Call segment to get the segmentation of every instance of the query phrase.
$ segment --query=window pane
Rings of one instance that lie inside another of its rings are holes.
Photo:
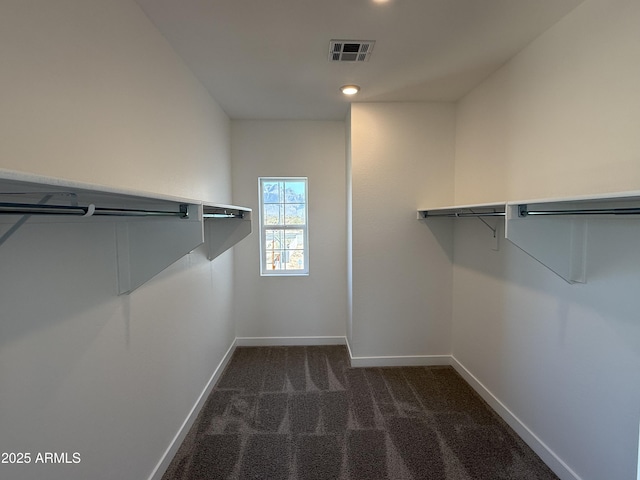
[[[305,204],[285,204],[285,223],[288,225],[303,225],[306,223],[305,212]]]
[[[284,202],[289,203],[306,203],[305,192],[305,182],[301,181],[284,181],[285,189],[285,198]]]
[[[300,230],[296,229],[297,230],[285,230],[285,249],[304,249],[304,230]]]
[[[280,249],[284,248],[284,231],[280,230],[272,229],[265,229],[265,249],[268,250]]]
[[[280,204],[264,204],[264,210],[263,221],[264,225],[283,225],[285,217],[284,210],[284,205]]]
[[[266,266],[267,270],[281,270],[285,269],[285,268],[282,262],[283,255],[283,251],[279,250],[273,251],[267,251],[266,256]]]
[[[304,250],[288,250],[284,252],[286,256],[285,261],[285,270],[305,270],[305,259]]]
[[[304,237],[305,231],[301,229],[297,230],[287,230],[284,238],[286,251],[285,266],[287,270],[305,270],[305,253],[304,251],[305,241]]]
[[[263,203],[283,203],[284,199],[283,190],[284,182],[272,181],[266,181],[262,183],[263,199]]]

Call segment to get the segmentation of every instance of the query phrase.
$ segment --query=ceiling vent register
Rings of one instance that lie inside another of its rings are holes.
[[[363,62],[368,61],[376,41],[368,40],[364,41],[360,40],[331,40],[329,48],[329,61],[334,62]]]

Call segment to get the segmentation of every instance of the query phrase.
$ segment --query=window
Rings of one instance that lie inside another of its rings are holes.
[[[269,276],[309,275],[307,215],[307,177],[266,178],[262,176],[259,180],[261,252],[261,275]]]

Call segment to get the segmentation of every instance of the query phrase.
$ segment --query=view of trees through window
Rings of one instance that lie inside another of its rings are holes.
[[[307,178],[260,178],[261,204],[262,262],[262,274],[303,274],[308,272],[307,243]]]

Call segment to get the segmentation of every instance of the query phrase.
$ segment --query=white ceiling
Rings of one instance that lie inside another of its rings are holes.
[[[344,119],[349,101],[338,91],[341,84],[358,83],[363,89],[353,101],[452,101],[460,98],[535,38],[579,4],[583,0],[389,0],[384,3],[366,0],[135,0],[212,95],[232,119]],[[331,39],[376,40],[370,61],[363,63],[332,63],[328,61],[329,43]]]

